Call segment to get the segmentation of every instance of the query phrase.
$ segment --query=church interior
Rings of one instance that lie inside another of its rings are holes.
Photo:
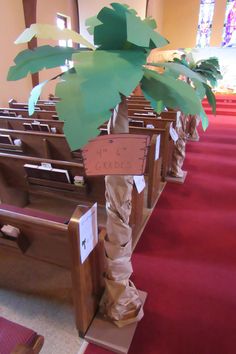
[[[236,334],[236,221],[235,140],[236,124],[236,0],[131,0],[112,2],[105,0],[9,0],[4,2],[0,17],[2,57],[0,70],[0,354],[235,354]]]

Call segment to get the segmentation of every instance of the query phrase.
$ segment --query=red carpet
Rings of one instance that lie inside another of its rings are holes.
[[[168,184],[165,189],[135,251],[133,258],[134,273],[133,279],[137,287],[148,292],[144,319],[140,322],[130,349],[129,354],[236,354],[236,348],[236,117],[219,116],[210,118],[210,125],[206,133],[201,133],[200,143],[188,143],[185,168],[188,172],[185,185]],[[86,354],[104,354],[110,352],[89,344]]]

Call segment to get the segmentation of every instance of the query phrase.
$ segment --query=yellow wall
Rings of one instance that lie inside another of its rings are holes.
[[[199,10],[200,8],[200,0],[150,0],[150,5],[149,14],[153,16],[155,19],[161,23],[159,32],[170,41],[170,44],[164,48],[167,49],[171,49],[195,47],[197,31]],[[226,0],[216,0],[213,21],[211,40],[211,46],[221,46],[223,27],[225,10],[226,8]]]
[[[13,97],[20,101],[26,101],[28,98],[32,87],[30,74],[26,77],[28,78],[17,81],[9,82],[6,79],[8,68],[13,65],[13,61],[18,52],[27,48],[27,45],[15,45],[14,41],[25,28],[22,0],[7,0],[2,7],[2,11],[0,13],[0,46],[1,50],[0,81],[1,94],[0,95],[0,106],[8,106],[8,100]],[[37,11],[38,15],[37,18],[37,22],[44,23],[55,24],[57,12],[70,16],[72,21],[72,27],[77,29],[75,16],[76,12],[73,6],[74,0],[58,0],[54,1],[46,0],[38,0]],[[40,82],[60,72],[55,70],[50,70],[49,74],[43,71],[40,75]],[[49,92],[53,92],[54,83],[45,88],[42,98],[47,98]],[[39,44],[46,43],[39,40]],[[55,42],[52,42],[55,46]]]
[[[73,6],[74,0],[58,0],[54,1],[46,0],[37,0],[37,23],[44,23],[56,25],[56,17],[57,13],[58,13],[71,17],[71,29],[78,31],[76,19],[76,10]],[[49,79],[55,76],[61,72],[60,68],[56,69],[43,70],[39,74],[39,82]],[[47,99],[49,94],[50,93],[54,93],[57,80],[55,80],[48,83],[43,89],[41,97],[43,99]],[[57,42],[50,40],[38,40],[38,45],[50,44],[54,46],[58,44]]]
[[[223,30],[224,21],[225,17],[226,4],[226,0],[216,0],[214,15],[213,20],[212,29],[212,33],[210,43],[211,46],[221,46]]]
[[[195,46],[196,38],[196,34],[198,22],[198,16],[200,0],[190,0],[192,1],[180,0],[177,1],[173,0],[165,0],[164,3],[163,24],[163,28],[162,35],[167,38],[171,43],[165,49],[174,49]]]
[[[85,20],[90,17],[94,16],[105,6],[109,6],[110,4],[111,3],[116,1],[106,0],[78,0],[80,19],[80,33],[90,41],[92,41],[92,36],[89,35],[86,28],[85,24]],[[135,9],[140,17],[143,18],[145,17],[146,5],[146,0],[117,0],[117,2],[122,3],[124,3]]]
[[[17,81],[7,82],[6,78],[9,66],[13,65],[13,60],[19,50],[23,50],[26,49],[26,45],[15,45],[14,42],[15,40],[24,28],[24,17],[23,13],[22,0],[9,0],[4,2],[0,14],[0,34],[1,32],[0,41],[1,55],[0,64],[0,88],[1,86],[0,95],[0,106],[7,106],[9,98],[14,97],[18,98],[22,101],[27,97],[31,86],[31,79],[29,78],[24,79]]]
[[[164,0],[149,0],[148,7],[147,16],[151,16],[154,17],[157,23],[157,29],[159,33],[162,33],[163,25],[163,18],[164,4]]]

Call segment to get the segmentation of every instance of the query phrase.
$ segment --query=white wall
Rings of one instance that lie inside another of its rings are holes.
[[[109,6],[112,1],[108,0],[78,0],[79,11],[80,23],[80,34],[84,36],[86,38],[91,42],[92,42],[92,38],[87,31],[85,24],[86,19],[93,16],[97,15],[98,12],[105,6]],[[146,0],[127,0],[123,1],[116,1],[122,4],[124,3],[135,9],[140,17],[143,18],[145,17],[146,5]]]

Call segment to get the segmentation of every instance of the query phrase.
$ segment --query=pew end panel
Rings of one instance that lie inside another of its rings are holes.
[[[26,208],[16,208],[2,204],[0,207],[0,226],[5,225],[10,225],[18,229],[23,236],[29,241],[29,246],[24,254],[26,256],[57,265],[70,270],[71,272],[73,300],[75,309],[75,313],[76,325],[80,335],[84,336],[98,308],[99,302],[102,295],[104,286],[103,282],[104,260],[103,240],[105,232],[103,228],[100,231],[101,238],[82,265],[80,258],[80,237],[82,237],[79,232],[79,218],[89,209],[86,207],[77,207],[68,221],[61,219],[54,220],[54,216],[44,213],[37,216],[37,213]],[[15,241],[0,236],[0,247],[7,252],[21,252],[14,243]]]
[[[103,234],[98,243],[83,264],[81,264],[80,257],[80,244],[79,240],[81,236],[79,233],[78,220],[82,214],[79,208],[77,208],[72,216],[68,226],[68,234],[73,267],[72,268],[73,297],[76,314],[76,322],[79,333],[83,338],[98,309],[98,307],[104,288],[104,282],[103,275],[105,267],[104,247],[103,244],[104,230],[101,230],[101,235]]]

